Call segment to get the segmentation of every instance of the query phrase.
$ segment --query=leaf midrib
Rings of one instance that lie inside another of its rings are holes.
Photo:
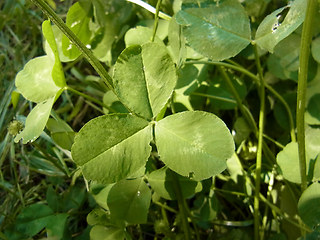
[[[105,153],[117,145],[118,145],[134,136],[135,135],[146,129],[146,128],[150,126],[149,123],[148,125],[139,130],[140,131],[135,132],[131,135],[126,138],[125,138],[114,144],[112,146],[98,154],[91,158],[83,164],[81,166],[83,167],[92,161],[97,158],[101,155]]]

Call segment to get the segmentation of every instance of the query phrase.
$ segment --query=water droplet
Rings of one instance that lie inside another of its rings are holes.
[[[85,46],[89,49],[91,49],[91,45],[89,44],[88,44]]]
[[[140,196],[141,192],[139,190],[137,193],[138,198]]]

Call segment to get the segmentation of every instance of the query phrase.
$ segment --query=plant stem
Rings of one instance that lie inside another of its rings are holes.
[[[218,68],[227,84],[233,96],[234,97],[241,112],[244,116],[247,122],[251,128],[252,128],[256,136],[258,131],[258,130],[254,121],[249,115],[249,113],[247,112],[237,91],[233,85],[233,84],[230,78],[226,72],[222,67],[218,66]]]
[[[184,64],[208,64],[220,66],[224,66],[225,67],[242,73],[254,80],[257,85],[260,85],[260,81],[258,77],[246,69],[238,65],[239,64],[235,65],[223,62],[202,61],[189,61]],[[289,106],[287,103],[279,93],[269,85],[270,84],[265,83],[265,88],[266,88],[282,103],[285,108],[286,109],[289,121],[290,129],[291,140],[296,143],[296,138],[294,125],[293,116]],[[229,61],[232,62],[234,61]]]
[[[156,10],[154,24],[153,33],[152,37],[151,42],[154,42],[158,26],[159,17],[159,13],[162,0],[159,0],[157,1]]]
[[[264,129],[265,109],[265,92],[264,81],[261,64],[256,45],[254,45],[254,50],[256,62],[257,67],[260,80],[260,103],[259,124],[258,145],[256,162],[255,179],[255,184],[254,207],[254,232],[255,240],[259,240],[260,238],[260,234],[259,201],[260,188],[261,178],[261,174],[262,158],[263,136]]]
[[[310,52],[310,46],[312,38],[312,25],[314,16],[316,12],[317,6],[317,0],[308,0],[305,20],[303,26],[301,40],[301,44],[299,62],[298,88],[297,93],[297,110],[296,117],[297,133],[299,156],[299,161],[301,180],[301,187],[302,193],[307,187],[306,164],[305,141],[305,119],[304,119],[306,100],[306,93],[308,70],[308,64]]]
[[[89,100],[107,109],[111,112],[115,113],[116,111],[102,102],[88,95],[78,91],[74,89],[69,86],[68,87],[67,85],[66,90],[68,90],[72,92]]]
[[[68,27],[63,21],[46,2],[42,0],[30,0],[41,9],[43,13],[45,13],[48,17],[68,38],[79,50],[87,60],[93,67],[101,77],[104,81],[108,88],[114,91],[112,80],[111,76],[108,73],[104,67],[88,48],[81,42],[78,38]]]
[[[126,1],[131,2],[138,5],[142,7],[148,11],[154,14],[156,14],[156,9],[150,5],[143,1],[139,0],[128,0]],[[159,12],[159,17],[164,19],[167,20],[171,20],[171,16],[168,15],[162,12]]]
[[[185,240],[190,240],[191,238],[189,226],[188,217],[188,213],[186,209],[186,205],[185,200],[183,197],[178,177],[176,173],[170,170],[168,171],[172,177],[173,181],[172,180],[174,190],[177,200],[180,212],[181,219],[182,223],[182,227],[184,232]]]

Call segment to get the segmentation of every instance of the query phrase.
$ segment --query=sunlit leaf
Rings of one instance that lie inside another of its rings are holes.
[[[132,28],[128,31],[127,32],[125,36],[125,42],[127,47],[133,45],[140,45],[151,42],[151,41],[153,34],[153,29],[147,27],[139,26],[135,27],[137,28]],[[163,44],[162,40],[159,37],[155,36],[154,42],[161,44]]]
[[[90,28],[89,30],[90,15],[92,12],[92,7],[90,2],[86,1],[80,1],[72,5],[67,13],[66,24],[72,31],[81,41],[85,45],[90,48],[89,45],[90,45],[91,33]],[[71,41],[63,34],[62,41],[62,45],[63,53],[68,57],[73,60],[80,56],[80,52],[75,45],[73,45]]]
[[[135,113],[148,119],[150,119],[158,114],[167,102],[173,91],[177,78],[174,65],[165,47],[155,43],[149,43],[141,46],[136,45],[126,48],[119,57],[115,65],[114,74],[114,86],[119,98],[123,104],[129,107]]]
[[[54,66],[55,61],[48,56],[43,56],[32,59],[28,62],[21,71],[17,74],[15,82],[17,88],[24,97],[28,100],[38,103],[45,101],[55,96],[60,89],[54,82],[52,78],[52,70]]]
[[[192,1],[184,1],[182,8],[183,9],[176,14],[176,19],[177,23],[183,26],[183,32],[190,46],[198,52],[212,60],[219,61],[235,56],[250,43],[251,35],[250,24],[249,19],[242,5],[236,0],[212,1],[200,0],[195,3]]]
[[[169,116],[156,123],[155,130],[156,145],[161,159],[169,168],[183,176],[190,177],[196,180],[202,180],[214,176],[223,171],[226,167],[226,160],[231,157],[234,151],[234,143],[231,135],[225,124],[215,115],[209,113],[198,111],[193,112],[183,112]]]
[[[51,111],[51,109],[53,105],[55,97],[53,97],[48,100],[44,102],[38,103],[36,107],[31,111],[27,117],[24,130],[15,137],[15,142],[17,142],[21,139],[23,139],[23,143],[25,144],[30,141],[34,141],[35,139],[39,137],[45,127]]]
[[[149,144],[152,138],[151,127],[147,121],[129,114],[114,114],[112,115],[100,116],[88,122],[79,132],[76,136],[72,148],[72,156],[77,165],[82,167],[81,168],[86,179],[95,180],[102,183],[110,183],[118,181],[127,177],[143,167],[147,160],[150,154],[151,148]]]
[[[90,239],[93,240],[121,240],[125,239],[125,234],[124,229],[112,227],[107,227],[99,225],[97,225],[93,227],[90,232]]]
[[[277,158],[277,162],[282,172],[284,178],[292,182],[297,183],[301,183],[301,177],[299,165],[298,145],[296,142],[292,142],[287,144],[283,150],[278,153]],[[319,161],[320,159],[316,157],[320,152],[318,141],[320,137],[311,135],[315,133],[308,133],[308,129],[305,135],[308,135],[306,142],[306,165],[307,169],[306,170],[307,176],[309,180],[317,180],[320,175]]]
[[[62,65],[60,61],[59,54],[54,34],[49,20],[43,22],[42,26],[42,30],[45,37],[54,55],[54,61],[55,61],[51,74],[52,74],[52,78],[57,86],[62,88],[66,86],[65,78],[64,75]]]
[[[285,38],[300,26],[303,21],[304,21],[307,3],[307,1],[303,0],[296,0],[292,1],[286,6],[276,10],[265,18],[261,23],[258,28],[256,33],[254,42],[260,46],[260,47],[265,49],[272,53],[274,48],[279,42]],[[284,11],[288,8],[290,8],[287,14],[281,23],[283,17]]]
[[[124,180],[117,183],[112,187],[110,191],[108,196],[107,203],[109,207],[112,218],[124,220],[130,223],[136,224],[141,223],[146,223],[147,219],[147,216],[151,199],[151,191],[147,185],[141,177],[140,179],[128,180]]]

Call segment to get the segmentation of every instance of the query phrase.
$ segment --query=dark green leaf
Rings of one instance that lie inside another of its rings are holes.
[[[165,167],[158,170],[152,172],[148,177],[148,181],[154,191],[161,197],[170,200],[175,200],[176,196],[174,188],[172,183],[174,180],[171,174],[167,174],[168,169]],[[200,192],[202,189],[201,183],[199,182],[194,181],[182,176],[178,175],[179,184],[181,188],[182,196],[185,198],[191,197],[193,195],[197,192]]]

